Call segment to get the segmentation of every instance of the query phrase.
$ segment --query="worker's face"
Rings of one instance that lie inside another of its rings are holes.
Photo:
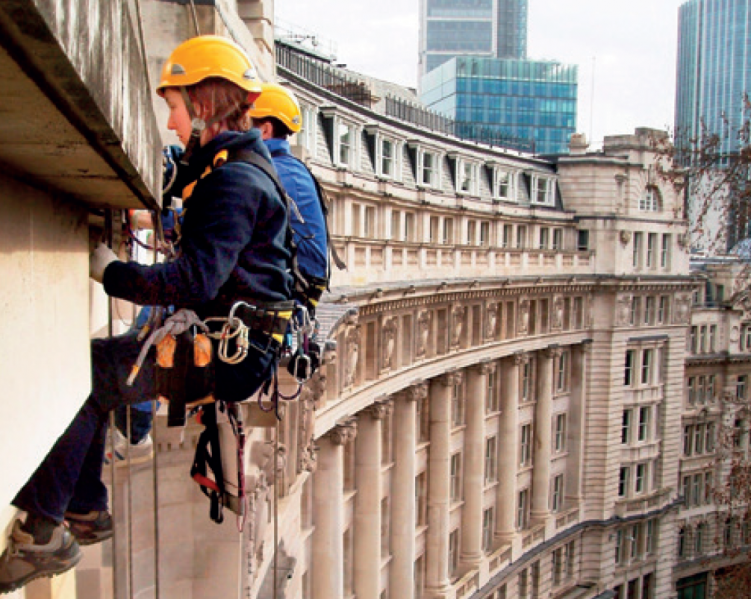
[[[191,119],[181,94],[177,89],[171,88],[167,88],[164,93],[164,98],[169,109],[169,118],[167,124],[167,129],[176,133],[183,146],[187,146],[192,131]]]

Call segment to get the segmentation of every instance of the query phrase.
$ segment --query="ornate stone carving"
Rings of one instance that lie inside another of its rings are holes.
[[[496,366],[495,362],[482,362],[474,366],[478,374],[485,376],[495,371]]]
[[[495,339],[498,316],[498,303],[491,303],[487,305],[486,312],[486,320],[485,335],[486,339]]]
[[[373,419],[378,420],[383,420],[386,416],[392,412],[393,408],[393,400],[385,400],[383,401],[378,401],[373,404],[365,409],[370,415]]]
[[[463,371],[459,370],[456,371],[448,372],[441,375],[437,378],[443,386],[451,386],[460,385],[463,381]]]
[[[563,352],[563,348],[559,346],[550,346],[545,348],[541,351],[542,355],[547,358],[552,360],[560,357]]]
[[[562,296],[556,296],[553,302],[552,325],[553,330],[561,330],[563,325],[564,305],[564,300]]]
[[[452,346],[456,346],[460,344],[462,334],[467,310],[466,306],[456,305],[452,310],[451,342]]]
[[[632,238],[632,232],[627,230],[621,230],[619,234],[619,239],[621,244],[625,246],[629,244]]]
[[[311,464],[315,464],[315,451],[313,431],[314,431],[314,412],[316,408],[316,401],[313,390],[308,386],[312,381],[302,389],[298,402],[300,413],[298,433],[298,448],[297,473],[299,474],[305,471],[310,471]]]
[[[420,401],[427,397],[428,389],[428,384],[425,382],[420,382],[402,391],[401,396],[407,401]]]
[[[390,369],[394,368],[394,352],[396,344],[397,330],[397,318],[392,318],[387,320],[382,329],[382,369]]]
[[[633,297],[631,294],[622,294],[617,297],[616,312],[616,324],[621,326],[629,324],[630,320],[630,316]]]
[[[354,418],[337,425],[329,431],[325,435],[333,444],[342,446],[354,440],[356,436],[357,430],[356,420]]]
[[[347,350],[345,380],[344,382],[346,387],[350,387],[354,385],[356,381],[357,368],[359,355],[360,332],[359,328],[354,328],[347,334]]]
[[[519,366],[521,366],[525,364],[529,361],[529,357],[528,354],[524,353],[518,353],[513,355],[514,365],[518,367]]]
[[[691,301],[691,297],[688,295],[677,295],[675,299],[675,307],[673,321],[674,324],[688,324],[690,315]]]
[[[528,331],[529,319],[530,303],[528,299],[524,298],[519,303],[519,335],[526,335]]]
[[[431,314],[428,310],[423,310],[418,316],[417,323],[416,356],[419,358],[424,357],[426,354],[429,337],[430,336]]]

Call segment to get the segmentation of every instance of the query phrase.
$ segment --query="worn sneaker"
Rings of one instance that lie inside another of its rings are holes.
[[[131,466],[149,461],[153,458],[153,442],[151,436],[147,435],[141,439],[138,443],[131,443],[128,449],[129,441],[116,427],[112,436],[108,437],[104,460],[105,464],[110,464],[114,455],[115,466],[123,466],[128,464],[129,457]]]
[[[0,593],[9,593],[23,586],[32,580],[42,577],[50,577],[64,572],[74,567],[80,560],[82,556],[79,546],[71,532],[62,524],[58,525],[54,530],[48,543],[42,545],[36,544],[33,536],[22,529],[20,520],[16,520],[14,524],[8,547],[0,558]]]
[[[66,512],[65,519],[71,532],[75,537],[79,545],[85,546],[95,544],[107,540],[113,536],[113,524],[111,516],[108,511],[92,511],[85,514],[79,514],[71,512]]]

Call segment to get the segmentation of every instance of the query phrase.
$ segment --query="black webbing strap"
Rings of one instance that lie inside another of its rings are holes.
[[[217,404],[212,404],[201,408],[201,423],[205,428],[199,437],[192,467],[190,473],[191,477],[198,483],[202,492],[210,499],[210,519],[219,524],[223,522],[223,510],[225,498],[225,488],[220,446],[219,433],[216,416]],[[209,478],[209,469],[213,473],[214,479]]]

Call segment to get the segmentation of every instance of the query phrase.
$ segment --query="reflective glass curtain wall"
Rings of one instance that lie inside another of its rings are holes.
[[[675,128],[678,140],[695,138],[701,134],[701,123],[705,122],[708,132],[720,134],[724,138],[722,151],[732,152],[738,149],[738,132],[743,125],[744,93],[751,93],[751,0],[690,0],[679,8],[679,25]]]

